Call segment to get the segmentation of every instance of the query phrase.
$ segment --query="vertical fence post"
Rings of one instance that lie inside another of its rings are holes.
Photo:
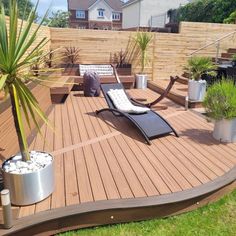
[[[10,228],[13,226],[12,215],[11,205],[10,200],[10,193],[8,189],[3,189],[5,190],[2,190],[0,194],[1,194],[1,198],[3,214],[4,225],[3,225],[5,229],[9,229]]]
[[[218,63],[219,62],[219,58],[220,46],[220,41],[218,41],[216,47],[216,57],[215,62]]]

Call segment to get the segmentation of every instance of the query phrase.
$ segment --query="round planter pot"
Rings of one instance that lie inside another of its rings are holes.
[[[145,89],[147,88],[147,84],[148,76],[144,74],[136,74],[136,88],[139,89]]]
[[[218,140],[222,142],[236,142],[236,118],[229,120],[223,119],[215,122],[213,133],[213,137],[217,140]]]
[[[10,193],[11,203],[15,205],[29,205],[41,201],[49,196],[54,190],[55,181],[54,178],[54,161],[53,157],[49,154],[52,158],[52,162],[43,168],[31,173],[18,174],[6,172],[3,167],[10,160],[14,158],[13,156],[2,164],[2,171],[4,183],[4,188],[9,189]],[[44,153],[42,152],[36,152],[39,153]]]
[[[188,96],[189,100],[198,101],[203,101],[204,97],[205,97],[206,89],[206,81],[204,80],[198,80],[200,81],[193,80],[189,80],[188,85]]]

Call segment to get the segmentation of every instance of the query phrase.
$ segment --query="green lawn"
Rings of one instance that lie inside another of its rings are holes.
[[[66,232],[60,236],[73,236],[71,235],[88,236],[92,235],[101,236],[140,236],[144,235],[157,236],[186,236],[190,235],[205,236],[236,236],[236,189],[232,193],[226,196],[217,202],[188,213],[183,214],[178,216],[172,217],[165,219],[157,219],[146,221],[134,223],[121,224],[110,226],[99,227],[87,229],[80,230],[71,232]]]

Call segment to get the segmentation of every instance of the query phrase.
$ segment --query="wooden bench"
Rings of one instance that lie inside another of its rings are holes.
[[[73,78],[66,76],[62,76],[58,82],[57,82],[51,87],[50,88],[51,101],[53,104],[62,103],[64,102],[66,98],[69,94],[73,86]]]
[[[100,76],[102,85],[103,84],[106,83],[116,83],[117,81],[115,77],[113,69],[111,65],[105,64],[80,64],[79,67],[79,76],[74,76],[70,78],[73,78],[75,84],[78,84],[80,88],[83,86],[83,76],[86,71],[90,71],[95,72]],[[119,75],[120,80],[126,89],[128,88],[129,89],[134,87],[135,79],[136,78],[132,75]]]

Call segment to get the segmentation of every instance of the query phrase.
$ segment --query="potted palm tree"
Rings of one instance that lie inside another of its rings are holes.
[[[236,67],[236,55],[235,53],[232,57],[232,66],[235,67]]]
[[[223,80],[213,84],[208,90],[203,104],[205,106],[208,117],[214,120],[215,124],[214,125],[213,137],[218,140],[224,142],[236,142],[236,88],[232,80],[227,80],[223,79]]]
[[[202,76],[203,74],[213,76],[217,75],[215,71],[216,67],[211,60],[211,58],[207,57],[193,57],[188,60],[188,64],[185,70],[190,73],[189,77],[190,76],[188,84],[188,96],[189,100],[198,101],[203,101],[206,91],[206,85],[207,85],[205,80],[202,80]]]
[[[138,74],[136,74],[136,88],[146,88],[147,86],[147,81],[148,77],[144,72],[145,67],[148,61],[148,51],[147,53],[148,47],[152,39],[152,35],[150,33],[144,32],[138,32],[135,38],[135,41],[140,50],[140,58],[141,72]]]
[[[40,108],[37,100],[24,82],[25,79],[33,79],[30,69],[36,62],[43,61],[45,55],[37,53],[42,50],[48,41],[46,37],[41,40],[37,40],[37,35],[44,19],[37,27],[33,27],[33,23],[36,15],[37,3],[35,7],[31,12],[26,22],[18,24],[18,17],[19,13],[16,0],[10,0],[9,17],[9,26],[6,22],[5,11],[2,3],[1,5],[0,18],[0,91],[4,91],[5,95],[10,99],[12,107],[12,113],[19,144],[20,153],[6,160],[2,165],[2,171],[4,182],[4,187],[10,190],[11,196],[11,202],[16,205],[28,205],[42,200],[50,195],[54,188],[54,181],[53,158],[50,154],[34,151],[29,152],[27,141],[24,129],[23,114],[29,127],[33,124],[39,129],[37,115],[44,121],[48,123],[47,118]]]

